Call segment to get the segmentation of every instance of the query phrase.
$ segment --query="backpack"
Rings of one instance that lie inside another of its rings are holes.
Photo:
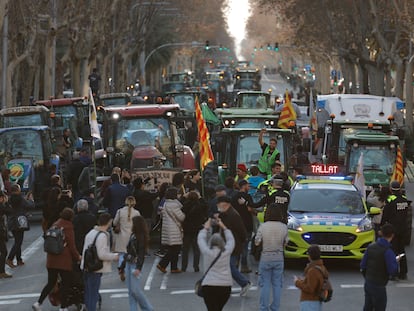
[[[66,244],[65,243],[64,229],[63,228],[59,228],[55,226],[52,226],[45,232],[44,237],[44,251],[50,254],[56,254],[54,255],[60,254],[62,253]]]
[[[323,282],[322,287],[319,293],[319,301],[324,302],[329,302],[332,298],[333,293],[333,289],[330,281],[328,277],[328,276],[325,275],[321,267],[317,265],[316,264],[315,268],[320,271],[323,276]]]
[[[95,237],[92,244],[90,244],[87,248],[84,253],[84,270],[88,271],[89,272],[94,272],[99,270],[103,268],[103,261],[99,258],[96,246],[96,241],[99,235],[100,234],[104,232],[100,231],[99,231]]]

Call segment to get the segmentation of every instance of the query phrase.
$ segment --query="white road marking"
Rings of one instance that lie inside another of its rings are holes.
[[[22,294],[8,295],[4,295],[0,296],[0,300],[14,299],[17,298],[30,298],[39,297],[40,293],[31,293],[29,294]]]
[[[166,290],[167,288],[168,281],[168,277],[170,273],[171,272],[166,272],[168,273],[164,274],[163,278],[161,283],[160,290]]]
[[[144,288],[145,291],[149,291],[151,288],[152,281],[155,273],[157,269],[156,267],[160,260],[161,260],[158,256],[154,261],[150,271],[147,278]]]
[[[130,295],[128,293],[124,293],[122,294],[118,294],[110,295],[110,298],[126,298]]]
[[[340,287],[343,288],[362,288],[365,286],[362,284],[341,284]]]
[[[39,236],[35,241],[31,243],[28,247],[23,250],[22,255],[22,260],[25,261],[26,261],[42,247],[44,241],[43,236]],[[11,267],[6,266],[6,272],[13,275],[13,269],[9,268]]]
[[[395,286],[397,287],[408,288],[414,287],[414,283],[397,283]]]
[[[14,304],[18,304],[22,301],[20,300],[2,300],[4,301],[0,301],[0,305],[7,305]]]

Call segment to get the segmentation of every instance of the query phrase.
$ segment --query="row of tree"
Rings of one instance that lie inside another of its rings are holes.
[[[75,96],[85,96],[88,83],[87,78],[92,68],[97,67],[102,78],[101,93],[124,90],[126,86],[139,77],[144,82],[146,77],[140,76],[143,59],[153,50],[166,43],[181,42],[219,42],[227,46],[232,46],[232,40],[227,33],[225,20],[222,13],[223,1],[181,0],[168,1],[152,0],[90,0],[86,1],[68,0],[40,0],[36,1],[14,0],[1,0],[0,5],[0,24],[4,35],[1,41],[3,55],[0,67],[6,75],[5,102],[2,107],[29,104],[30,98],[41,99],[60,96],[65,88],[72,88]],[[167,66],[174,52],[172,48],[158,50],[147,62],[146,74]],[[108,78],[112,80],[110,86]]]
[[[317,70],[317,77],[319,81],[319,91],[325,93],[329,91],[327,82],[330,78],[330,69],[335,68],[341,70],[344,79],[345,91],[349,93],[364,93],[385,96],[397,96],[406,100],[407,111],[412,112],[413,88],[413,60],[414,22],[412,12],[414,12],[414,0],[344,0],[340,1],[324,0],[252,0],[254,11],[248,26],[250,38],[257,38],[263,42],[276,40],[288,47],[290,55],[306,55],[310,57]],[[412,113],[407,113],[407,124],[412,128]],[[267,18],[256,18],[261,14],[266,14]]]

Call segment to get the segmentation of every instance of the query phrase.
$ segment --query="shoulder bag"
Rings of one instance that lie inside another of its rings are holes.
[[[217,261],[221,255],[222,253],[222,251],[220,251],[216,258],[213,261],[205,272],[203,276],[195,283],[195,294],[200,297],[204,297],[204,295],[202,289],[202,282],[209,271],[212,267]]]
[[[116,219],[118,215],[118,221],[113,227],[114,234],[115,232],[116,234],[120,233],[121,230],[120,225],[120,212],[119,208],[115,217]]]
[[[165,206],[164,209],[165,211],[174,222],[180,230],[181,234],[181,237],[183,237],[184,233],[182,225],[174,216],[175,215],[171,215],[167,208]]]

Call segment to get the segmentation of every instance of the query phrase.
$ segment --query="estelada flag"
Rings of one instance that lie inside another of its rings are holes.
[[[197,125],[198,132],[199,148],[200,160],[200,164],[201,170],[204,170],[205,166],[210,162],[214,160],[214,157],[211,149],[210,142],[210,135],[203,116],[201,108],[199,102],[198,97],[196,97],[195,102],[195,113]]]
[[[279,117],[278,123],[278,127],[281,128],[288,128],[289,126],[289,122],[292,121],[296,120],[296,113],[291,102],[290,96],[287,90],[286,89],[285,101]]]
[[[401,186],[404,182],[404,176],[403,159],[401,150],[399,145],[397,149],[396,161],[394,166],[394,170],[391,178],[391,182],[394,181],[398,181],[400,184]]]

